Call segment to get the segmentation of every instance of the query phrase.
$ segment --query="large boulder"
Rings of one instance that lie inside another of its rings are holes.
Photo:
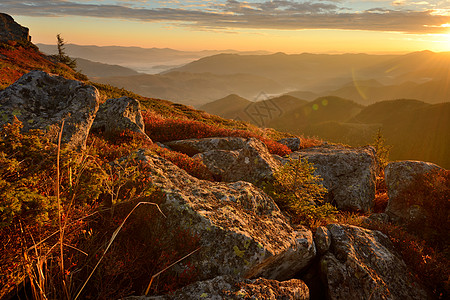
[[[128,97],[123,97],[115,99],[108,99],[105,103],[101,104],[98,111],[92,126],[92,130],[100,130],[108,133],[111,132],[117,132],[127,130],[139,133],[149,139],[145,132],[145,127],[139,101]]]
[[[99,106],[99,94],[96,88],[78,81],[68,80],[62,77],[45,73],[41,71],[31,71],[23,76],[13,84],[0,93],[0,124],[11,123],[15,115],[23,124],[23,129],[26,131],[30,129],[39,129],[46,130],[55,137],[59,131],[62,121],[65,120],[62,139],[70,147],[85,147],[86,140]]]
[[[425,216],[423,212],[424,208],[418,203],[411,203],[407,199],[403,199],[408,196],[403,194],[406,192],[410,192],[413,188],[417,189],[422,187],[413,187],[414,181],[420,176],[435,171],[443,169],[437,165],[431,163],[419,161],[397,161],[395,162],[390,162],[385,169],[385,180],[389,199],[386,211],[390,218],[398,222],[404,223],[413,222],[421,222],[425,220],[421,219]]]
[[[241,181],[230,183],[218,183],[200,180],[191,176],[168,161],[142,150],[137,152],[136,158],[152,171],[152,184],[162,190],[165,196],[159,206],[167,217],[156,219],[151,227],[152,234],[167,238],[167,243],[171,243],[169,236],[181,228],[188,230],[200,239],[201,249],[191,256],[191,264],[200,271],[199,280],[211,279],[217,276],[226,275],[248,278],[264,277],[270,279],[284,280],[290,278],[310,263],[316,253],[311,231],[303,227],[294,230],[271,198],[250,183]]]
[[[348,300],[371,299],[414,299],[421,300],[430,298],[426,292],[410,274],[403,260],[395,251],[388,237],[378,231],[373,231],[349,225],[329,224],[327,228],[331,234],[332,240],[329,250],[321,259],[320,263],[322,276],[327,286],[327,293],[328,299],[344,299]]]
[[[290,138],[284,138],[277,141],[278,143],[286,145],[291,151],[296,151],[300,150],[301,141],[299,137],[294,137]]]
[[[164,143],[168,146],[173,150],[184,153],[190,156],[200,153],[216,150],[225,150],[230,151],[242,149],[246,145],[247,139],[238,137],[216,137],[212,138],[190,139],[173,141]]]
[[[0,13],[0,42],[15,41],[31,41],[31,38],[29,34],[29,29],[20,25],[20,24],[16,23],[12,17],[8,14]]]
[[[197,282],[174,292],[173,294],[161,296],[148,297],[138,296],[125,298],[128,300],[134,299],[135,300],[141,299],[156,300],[187,300],[210,299],[269,299],[300,300],[305,300],[309,299],[309,289],[303,281],[297,279],[293,279],[281,282],[262,278],[254,279],[239,279],[229,276],[220,276],[210,280]]]
[[[377,164],[374,147],[369,147],[353,148],[336,145],[324,145],[294,152],[289,156],[294,159],[305,158],[316,168],[315,175],[320,175],[323,179],[322,184],[327,188],[328,192],[326,198],[327,202],[334,204],[339,210],[368,211],[371,209],[375,197]]]
[[[227,182],[233,182],[242,180],[256,184],[265,180],[269,180],[273,179],[273,174],[281,165],[269,152],[266,146],[260,141],[253,138],[242,140],[242,147],[238,150],[211,150],[197,155],[203,162],[215,177],[219,180]],[[229,148],[233,148],[232,146],[239,145],[236,141]]]
[[[399,223],[407,228],[409,231],[414,233],[435,245],[448,245],[448,238],[450,231],[450,218],[448,217],[450,212],[450,171],[444,169],[434,164],[417,161],[401,161],[389,163],[385,170],[385,179],[389,198],[386,213],[392,221]]]

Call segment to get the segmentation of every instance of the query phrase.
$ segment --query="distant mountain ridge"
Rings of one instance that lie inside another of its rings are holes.
[[[281,93],[285,90],[279,83],[267,78],[250,74],[219,75],[210,73],[171,72],[164,74],[144,74],[132,76],[122,76],[97,78],[96,82],[122,87],[131,90],[144,96],[166,99],[187,105],[197,106],[197,107],[214,100],[235,93],[253,99],[255,91],[266,91],[269,93],[277,94]]]
[[[88,60],[127,67],[139,72],[155,74],[159,72],[162,65],[166,65],[167,70],[171,66],[178,65],[182,65],[204,57],[221,53],[265,54],[270,53],[265,51],[252,51],[220,50],[186,51],[178,50],[167,48],[146,48],[136,47],[114,46],[105,46],[85,45],[65,44],[66,51],[69,56],[82,58]],[[42,44],[37,44],[40,50],[47,54],[54,54],[57,52],[56,45]]]
[[[374,136],[379,129],[386,139],[386,143],[392,146],[391,155],[391,160],[408,159],[414,159],[434,162],[446,168],[450,168],[450,102],[432,104],[417,100],[409,99],[403,99],[383,101],[367,106],[361,105],[351,100],[333,96],[319,97],[309,102],[288,95],[257,102],[250,101],[237,95],[230,95],[199,107],[207,112],[227,118],[246,121],[262,127],[268,127],[298,135],[315,136],[328,141],[356,146],[366,145],[373,142]]]
[[[96,77],[119,76],[130,76],[139,75],[140,73],[132,69],[117,65],[106,64],[92,61],[86,59],[80,58],[76,58],[77,69],[84,74],[93,79]]]

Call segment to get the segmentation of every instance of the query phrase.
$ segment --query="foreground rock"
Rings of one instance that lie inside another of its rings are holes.
[[[90,129],[93,122],[99,106],[99,94],[96,88],[75,80],[68,80],[62,77],[54,75],[50,75],[41,71],[32,71],[27,74],[23,75],[20,79],[0,93],[0,124],[11,123],[15,115],[23,124],[23,129],[26,131],[30,129],[40,129],[45,130],[55,138],[59,132],[62,120],[65,120],[62,140],[70,147],[84,147]]]
[[[395,251],[388,237],[380,232],[347,225],[332,224],[327,226],[332,241],[328,251],[322,258],[320,263],[322,275],[328,287],[327,293],[329,299],[402,299],[429,299],[428,295],[420,286],[409,273],[405,263]]]
[[[0,42],[15,41],[31,41],[31,37],[29,35],[29,29],[20,25],[20,24],[16,23],[13,18],[9,15],[0,12]]]
[[[151,297],[129,297],[128,299],[177,300],[220,299],[266,299],[305,300],[309,299],[309,289],[303,281],[296,279],[281,282],[262,278],[251,280],[239,280],[230,276],[220,276],[211,280],[199,282],[190,285],[177,291],[171,295]]]
[[[424,208],[418,203],[412,203],[406,199],[407,195],[404,195],[405,192],[411,192],[412,189],[418,189],[422,187],[412,186],[417,177],[438,170],[442,170],[442,168],[437,165],[430,163],[418,161],[397,161],[388,164],[385,170],[385,180],[389,199],[386,211],[390,218],[398,222],[405,223],[415,223],[424,221]]]
[[[222,275],[229,275],[247,278],[261,277],[280,280],[290,279],[296,273],[308,265],[316,254],[311,231],[303,228],[294,231],[271,198],[250,183],[241,181],[227,184],[198,180],[164,159],[139,151],[136,158],[146,164],[152,172],[152,182],[164,192],[165,196],[160,205],[162,211],[167,215],[166,219],[160,218],[152,229],[156,236],[167,237],[181,228],[189,230],[200,239],[201,249],[192,256],[191,264],[201,271],[199,280],[209,279]]]
[[[139,133],[148,139],[150,139],[145,132],[145,125],[143,119],[139,101],[128,97],[123,97],[115,99],[108,99],[105,103],[101,104],[98,111],[91,129],[103,131],[107,133],[112,133],[127,130]]]
[[[226,182],[232,182],[242,180],[256,184],[265,180],[271,180],[275,171],[282,165],[269,153],[267,147],[260,141],[254,138],[244,139],[238,139],[242,141],[242,147],[238,150],[234,151],[218,150],[212,150],[199,154],[198,156],[217,179]],[[232,145],[237,145],[239,142],[233,142]]]
[[[294,152],[289,157],[296,159],[300,157],[307,158],[310,163],[313,163],[316,170],[315,174],[320,175],[323,179],[323,185],[327,188],[328,192],[326,199],[329,202],[335,204],[338,209],[343,210],[363,211],[365,212],[370,210],[374,202],[376,183],[375,185],[377,165],[375,155],[375,151],[372,147],[352,148],[334,145],[326,145],[318,147],[310,148]]]

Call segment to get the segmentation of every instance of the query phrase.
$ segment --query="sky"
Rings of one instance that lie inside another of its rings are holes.
[[[182,50],[213,50],[232,49],[244,51],[263,50],[274,52],[299,53],[307,52],[318,53],[402,53],[425,50],[438,51],[450,51],[450,0],[409,1],[405,0],[367,0],[363,1],[345,0],[296,1],[284,0],[265,1],[261,0],[189,0],[185,1],[171,0],[166,1],[126,0],[50,0],[28,1],[0,0],[0,11],[11,15],[20,24],[29,28],[34,43],[54,44],[59,32],[68,43],[103,46],[110,45],[167,48]]]

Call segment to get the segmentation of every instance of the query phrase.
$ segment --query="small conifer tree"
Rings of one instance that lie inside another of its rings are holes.
[[[267,183],[264,187],[264,191],[275,200],[282,210],[290,214],[294,223],[306,225],[311,227],[315,225],[333,220],[337,211],[330,203],[324,203],[324,196],[328,190],[321,184],[322,178],[314,173],[315,169],[312,163],[309,163],[306,158],[300,158],[298,159],[291,159],[279,169],[275,172],[273,181]]]
[[[73,69],[75,69],[77,65],[76,64],[76,60],[71,58],[66,54],[65,49],[65,42],[63,38],[62,38],[60,34],[57,34],[57,47],[58,53],[56,57],[58,60],[60,62],[68,66]]]
[[[375,134],[373,142],[371,145],[375,148],[378,161],[379,169],[379,173],[382,173],[387,165],[389,161],[389,154],[392,147],[393,146],[386,145],[386,142],[384,137],[381,132],[381,129],[378,129],[377,133]]]

